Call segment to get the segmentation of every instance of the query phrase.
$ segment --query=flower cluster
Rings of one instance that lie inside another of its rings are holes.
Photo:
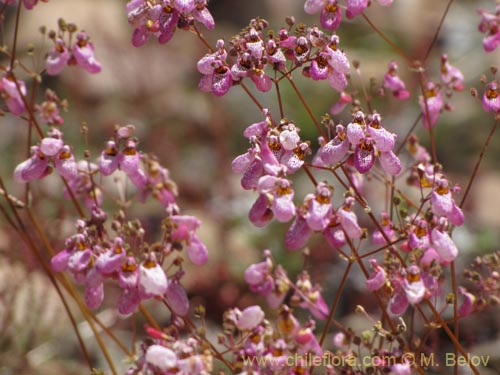
[[[58,32],[52,31],[48,35],[55,45],[47,56],[46,65],[46,72],[50,75],[59,75],[67,65],[77,65],[81,67],[89,73],[98,73],[102,70],[101,65],[96,59],[94,55],[94,46],[90,39],[85,31],[81,31],[77,33],[77,27],[73,24],[66,24],[63,20],[59,20],[59,28]],[[67,39],[71,42],[73,34],[76,34],[76,40],[71,44],[65,41],[66,32],[68,34]]]
[[[293,294],[290,301],[295,305],[308,309],[315,318],[320,319],[325,319],[328,313],[328,308],[321,294],[321,289],[318,284],[314,285],[311,283],[310,276],[305,270],[299,277],[295,284],[289,279],[284,269],[279,265],[275,266],[269,250],[264,250],[265,261],[253,264],[246,269],[244,275],[245,280],[249,285],[252,292],[265,297],[269,305],[274,309],[279,308],[283,303],[289,291],[293,289]]]
[[[192,337],[187,339],[179,339],[177,330],[168,333],[152,328],[147,328],[150,339],[143,342],[140,348],[140,356],[135,365],[128,370],[127,375],[151,374],[166,375],[172,374],[187,375],[203,375],[210,374],[213,369],[213,357],[209,350],[203,348],[204,343],[200,340]]]
[[[110,236],[105,225],[107,214],[95,205],[90,221],[78,220],[76,226],[77,233],[67,238],[64,249],[53,257],[50,263],[55,272],[70,271],[77,282],[86,286],[86,304],[92,308],[98,308],[104,299],[104,279],[116,281],[122,292],[118,305],[118,311],[125,316],[134,312],[142,301],[152,298],[165,298],[174,314],[184,317],[189,311],[189,300],[180,280],[184,274],[182,267],[182,256],[176,254],[185,247],[188,256],[194,264],[201,265],[207,261],[208,251],[195,232],[201,221],[191,216],[181,215],[171,206],[164,221],[165,231],[162,242],[150,244],[146,242],[146,232],[138,221],[127,221],[123,212],[117,214],[111,226],[116,235]],[[168,279],[162,265],[170,261],[169,269],[178,268]]]
[[[320,18],[320,22],[322,27],[327,30],[336,30],[340,25],[342,17],[341,6],[337,0],[306,0],[304,7],[305,12],[309,14],[313,14],[321,11]],[[345,0],[345,14],[348,19],[351,19],[363,13],[365,9],[369,6],[370,2],[369,0]],[[393,2],[393,0],[378,0],[378,3],[383,6],[390,6]]]
[[[287,305],[283,305],[280,309],[274,325],[265,318],[263,311],[257,306],[250,306],[242,311],[237,308],[225,311],[223,325],[225,334],[220,339],[221,343],[226,347],[233,357],[231,362],[236,366],[241,374],[266,374],[271,373],[279,375],[283,375],[292,373],[309,374],[310,363],[300,357],[307,354],[315,356],[323,356],[322,348],[314,334],[315,324],[314,320],[308,320],[302,325]]]
[[[481,16],[481,20],[479,24],[478,28],[480,32],[485,34],[485,37],[483,39],[483,47],[486,52],[492,52],[497,48],[500,43],[500,5],[497,4],[496,10],[494,13],[490,13],[483,9],[478,9],[478,12]]]
[[[14,177],[17,182],[28,182],[36,179],[40,179],[51,173],[54,167],[57,173],[62,177],[69,181],[73,180],[77,177],[78,169],[74,156],[69,145],[64,144],[62,132],[56,128],[51,128],[48,133],[47,137],[43,138],[39,144],[31,147],[31,157],[18,165],[14,172]]]
[[[161,0],[157,1],[141,0],[132,0],[127,3],[126,8],[129,23],[134,29],[132,37],[132,43],[135,47],[139,47],[143,45],[153,36],[157,38],[159,43],[163,44],[169,42],[178,28],[188,30],[193,26],[195,21],[200,23],[210,30],[214,29],[215,25],[213,17],[207,8],[207,0]]]
[[[462,91],[464,88],[464,79],[463,75],[459,69],[449,63],[447,54],[443,54],[441,57],[440,78],[441,83],[437,84],[431,81],[426,83],[423,95],[419,96],[419,101],[421,108],[423,125],[425,129],[433,128],[436,124],[440,113],[445,109],[451,109],[448,104],[443,102],[442,90],[445,92],[447,97],[452,96],[453,91]]]
[[[339,37],[335,35],[328,35],[316,27],[305,30],[297,29],[297,35],[291,35],[286,28],[279,29],[278,36],[271,32],[271,37],[264,36],[268,25],[266,20],[256,19],[251,21],[250,26],[232,39],[229,55],[235,56],[236,62],[231,64],[227,61],[228,55],[222,40],[218,41],[215,51],[204,56],[198,63],[198,71],[204,75],[199,84],[201,91],[210,92],[217,96],[225,95],[233,85],[247,78],[251,79],[259,91],[266,92],[272,88],[273,80],[265,71],[267,67],[283,74],[287,73],[287,61],[296,66],[304,66],[303,71],[304,75],[315,80],[327,80],[336,91],[341,92],[347,87],[346,75],[349,71],[350,67],[348,59],[345,53],[339,49]]]

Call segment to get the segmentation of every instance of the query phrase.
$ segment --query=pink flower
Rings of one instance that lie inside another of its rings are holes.
[[[166,292],[168,285],[168,281],[164,271],[161,266],[157,262],[154,253],[150,253],[145,261],[142,262],[139,268],[139,275],[138,286],[141,293],[144,297],[149,298],[155,296],[162,296]]]
[[[327,0],[306,0],[305,4],[304,5],[304,11],[309,14],[313,14],[318,12],[324,8],[327,3]]]
[[[327,3],[321,12],[320,19],[320,23],[323,28],[327,30],[333,31],[339,28],[342,18],[341,8],[338,5],[337,0],[328,0]]]
[[[18,182],[28,182],[32,180],[41,178],[45,176],[50,173],[50,169],[48,169],[49,160],[40,150],[38,146],[33,146],[31,149],[32,157],[24,161],[17,166],[14,171],[14,179]]]
[[[47,57],[46,66],[47,73],[50,75],[57,75],[62,72],[62,71],[69,61],[71,56],[70,53],[62,39],[59,38],[55,40],[55,45],[54,47]]]
[[[97,258],[95,261],[95,266],[98,271],[104,274],[110,274],[120,269],[123,261],[126,257],[126,253],[123,247],[123,240],[119,237],[115,237],[113,245],[111,248],[107,249],[101,254]]]
[[[182,13],[187,14],[194,10],[194,9],[196,5],[194,0],[174,0],[173,2],[175,7],[178,11]]]
[[[422,115],[423,125],[425,129],[433,128],[437,121],[440,113],[443,108],[443,103],[441,94],[439,90],[434,83],[428,81],[424,96],[419,96],[419,101],[422,111]]]
[[[441,58],[441,81],[456,91],[460,91],[464,90],[464,77],[459,69],[449,64],[447,55],[443,54]]]
[[[259,179],[257,190],[258,190],[260,194],[269,194],[272,198],[271,206],[270,207],[277,220],[281,222],[286,222],[292,219],[295,214],[295,206],[293,202],[294,192],[291,187],[290,183],[287,179],[270,176],[264,176]]]
[[[86,292],[85,295],[85,301],[87,306],[92,309],[96,309],[100,307],[104,299],[104,287],[102,282],[100,283],[99,283],[95,286],[87,286]]]
[[[346,0],[346,16],[349,20],[360,14],[364,12],[364,11],[367,7],[369,2],[368,0]]]
[[[90,73],[99,73],[101,70],[101,64],[95,59],[94,54],[94,47],[92,43],[90,43],[89,39],[86,33],[82,31],[77,36],[77,42],[73,46],[73,55],[78,65],[79,65]]]
[[[410,94],[406,87],[405,83],[400,78],[397,73],[397,63],[393,60],[389,65],[389,71],[385,74],[384,78],[383,87],[387,89],[392,91],[393,94],[397,99],[404,100],[409,98]]]
[[[351,104],[353,100],[351,95],[343,91],[340,93],[340,97],[339,100],[330,107],[330,112],[332,115],[336,115],[341,113],[350,102]]]
[[[463,301],[462,305],[458,308],[458,313],[460,317],[465,317],[470,315],[474,309],[475,301],[476,301],[476,297],[465,289],[464,287],[458,287],[458,291],[463,297]]]
[[[391,370],[390,374],[393,375],[411,375],[411,365],[407,363],[396,363],[391,366]]]
[[[432,230],[431,235],[432,244],[435,249],[438,253],[440,258],[441,264],[447,265],[456,258],[458,254],[458,250],[455,244],[451,238],[441,225],[440,227],[436,227]]]
[[[223,96],[228,92],[232,85],[233,81],[231,73],[231,70],[225,61],[227,57],[227,53],[224,48],[224,42],[220,39],[217,43],[217,51],[214,53],[205,55],[201,60],[199,60],[197,65],[198,71],[204,75],[199,82],[199,87],[202,92],[210,92],[216,96]]]
[[[413,305],[417,304],[421,302],[425,296],[426,290],[424,283],[421,277],[419,268],[415,265],[411,265],[407,270],[407,274],[404,283],[404,287],[406,295],[408,302]]]
[[[488,112],[492,111],[496,113],[500,112],[500,101],[498,89],[498,85],[496,81],[492,81],[492,82],[488,84],[487,89],[483,95],[482,101],[483,109]]]
[[[378,290],[384,286],[386,282],[386,273],[384,269],[379,265],[375,259],[370,259],[370,264],[374,272],[372,276],[368,279],[366,281],[366,285],[368,290],[370,291],[374,291]]]
[[[295,218],[288,230],[285,236],[285,245],[288,249],[293,250],[297,250],[303,248],[307,243],[312,233],[312,231],[304,217],[298,213]]]
[[[342,160],[346,155],[349,149],[349,141],[346,137],[345,128],[340,124],[336,126],[336,136],[327,143],[325,143],[324,139],[320,137],[319,142],[321,146],[318,151],[312,163],[321,166],[330,166],[334,165]]]
[[[323,231],[329,224],[333,208],[331,204],[331,193],[333,188],[325,183],[323,181],[317,185],[315,194],[305,198],[306,202],[305,205],[308,206],[308,211],[303,215],[310,229],[314,231]]]
[[[257,294],[261,295],[266,296],[270,294],[274,288],[274,281],[271,275],[272,263],[270,259],[266,256],[266,260],[262,262],[250,265],[244,272],[244,277],[245,281],[249,284],[251,291]]]
[[[27,93],[25,84],[22,80],[17,80],[17,86],[13,79],[9,78],[8,73],[0,80],[0,91],[1,95],[4,99],[9,110],[13,115],[19,116],[25,111],[25,106],[23,100],[23,96],[25,97]]]
[[[242,331],[247,330],[252,330],[260,324],[264,318],[264,313],[260,306],[255,305],[248,307],[242,311],[236,323],[237,328]]]
[[[337,215],[341,226],[346,233],[349,238],[355,239],[360,238],[363,232],[361,228],[358,223],[356,215],[351,209],[354,204],[354,197],[347,197],[343,206],[337,211]]]
[[[162,372],[165,372],[174,368],[177,366],[177,357],[174,351],[170,349],[160,345],[152,345],[147,349],[145,357],[145,361],[153,370],[156,369]]]
[[[431,194],[431,208],[433,213],[439,216],[446,216],[453,225],[458,226],[462,225],[464,221],[464,216],[462,210],[456,204],[452,197],[450,189],[448,187],[448,182],[443,179],[437,181],[436,185]]]
[[[392,223],[387,212],[381,212],[381,225],[383,232],[387,238],[392,241],[396,239],[392,236],[394,236],[394,232],[391,227]],[[378,229],[373,232],[372,239],[374,244],[379,245],[383,245],[387,244],[387,242],[382,233],[381,233]]]
[[[193,9],[192,14],[195,20],[199,22],[206,28],[209,30],[213,30],[215,27],[215,23],[212,15],[207,8],[207,0],[196,0],[196,7]]]
[[[175,314],[179,316],[186,316],[189,311],[189,300],[185,289],[175,277],[168,285],[165,295],[170,307]]]

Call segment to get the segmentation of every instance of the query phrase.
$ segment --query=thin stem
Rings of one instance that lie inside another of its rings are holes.
[[[478,161],[476,163],[473,172],[466,188],[463,196],[461,201],[459,205],[460,208],[462,208],[469,193],[472,185],[475,180],[478,170],[483,158],[486,151],[493,136],[499,122],[498,118],[497,120],[495,120],[494,124],[489,133],[485,143],[484,144],[481,150]]]
[[[433,313],[433,314],[452,342],[453,342],[455,348],[465,357],[471,354],[464,349],[448,326],[434,306],[429,300],[425,300],[426,303]],[[475,375],[480,375],[479,371],[474,364],[469,361],[468,364],[470,368]]]
[[[455,266],[455,262],[453,260],[450,265],[451,279],[452,285],[452,292],[454,297],[453,300],[453,332],[456,339],[459,340],[459,321],[458,317],[457,294],[457,283]],[[456,361],[454,367],[454,375],[458,375],[458,366]],[[454,355],[456,359],[458,352],[456,347],[454,347]]]
[[[291,77],[287,74],[286,77],[288,81],[292,86],[298,97],[317,129],[320,134],[324,139],[328,139],[325,133],[320,124],[314,116],[310,107],[307,103],[305,99],[295,83]]]
[[[97,324],[120,348],[126,355],[130,355],[130,352],[125,346],[100,320],[97,316],[89,311],[85,305],[81,303],[77,293],[72,287],[70,283],[65,276],[63,276],[59,281],[73,298],[86,318],[87,319],[93,319]],[[28,216],[31,222],[34,226],[36,232],[49,252],[51,256],[55,256],[55,252],[53,248],[47,238],[44,231],[42,231],[41,227],[38,220],[32,210],[29,207],[27,210]],[[52,271],[49,269],[46,270],[52,275]]]
[[[12,49],[12,53],[10,62],[10,66],[9,70],[12,71],[13,69],[16,55],[18,32],[20,20],[20,15],[22,6],[22,2],[20,1],[19,0],[18,4],[16,16],[15,26],[13,44]]]
[[[199,39],[206,47],[209,51],[211,53],[215,52],[214,51],[213,49],[207,41],[202,34],[195,25],[192,28]]]
[[[363,95],[369,112],[372,113],[371,100],[370,96],[369,96],[365,86],[363,82],[362,76],[359,68],[358,66],[355,70],[361,85]]]
[[[441,18],[440,22],[438,26],[431,42],[427,49],[423,59],[423,63],[425,63],[430,54],[431,51],[437,41],[438,36],[443,25],[444,21],[446,18],[449,10],[453,2],[453,0],[449,0],[449,1],[445,10]]]
[[[350,259],[345,270],[339,286],[331,307],[324,327],[319,341],[320,346],[324,345],[323,344],[331,324],[337,307],[345,285],[350,271],[353,263]],[[312,372],[313,368],[309,371]]]
[[[420,113],[417,117],[407,133],[402,142],[398,147],[395,152],[396,155],[399,155],[406,143],[410,135],[411,135],[418,124],[422,117],[422,113]]]
[[[366,21],[375,32],[381,36],[384,41],[398,54],[407,61],[410,65],[413,64],[413,58],[412,58],[403,51],[393,42],[370,20],[367,15],[363,13],[361,14]]]
[[[81,219],[85,218],[85,215],[80,205],[75,196],[73,191],[65,178],[61,176],[61,178],[70,196],[71,200],[73,203]]]
[[[285,116],[284,115],[283,103],[282,101],[281,94],[279,84],[276,80],[277,78],[277,74],[275,71],[275,81],[274,79],[276,91],[277,95],[279,108],[280,113],[280,117],[282,120]]]
[[[250,91],[247,87],[242,81],[240,84],[240,85],[253,102],[255,103],[258,108],[262,111],[264,108],[260,103]]]
[[[433,130],[433,125],[431,124],[430,117],[428,102],[425,91],[423,73],[422,69],[419,69],[419,81],[422,95],[423,103],[424,101],[425,114],[427,121],[430,140],[431,143],[432,155],[434,163],[438,163],[436,147],[434,135]]]

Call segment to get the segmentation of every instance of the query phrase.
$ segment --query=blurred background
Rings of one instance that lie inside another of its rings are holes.
[[[39,96],[49,87],[70,104],[62,130],[66,139],[75,145],[75,153],[80,159],[85,146],[80,127],[85,122],[89,129],[89,149],[96,158],[112,134],[114,125],[135,124],[141,150],[157,155],[179,187],[179,204],[184,213],[198,216],[204,222],[199,232],[210,251],[210,264],[187,273],[185,284],[194,305],[205,304],[212,325],[220,324],[223,311],[232,306],[242,307],[264,301],[250,293],[242,278],[244,269],[261,258],[263,248],[270,248],[276,260],[287,265],[291,278],[302,269],[304,258],[300,253],[289,253],[284,249],[283,240],[287,225],[273,223],[264,228],[256,228],[247,220],[248,211],[257,195],[240,187],[240,176],[231,172],[231,161],[249,147],[241,132],[251,123],[261,121],[262,115],[239,86],[221,99],[199,92],[196,63],[206,52],[205,47],[191,34],[179,30],[168,45],[160,45],[153,39],[145,46],[136,49],[130,42],[132,30],[128,24],[124,1],[80,0],[51,0],[22,13],[18,49],[19,57],[37,72],[43,69],[45,55],[52,45],[38,30],[42,26],[55,30],[60,17],[87,31],[96,47],[96,56],[103,66],[102,74],[91,75],[78,68],[68,68],[57,78],[45,76]],[[36,262],[2,218],[0,230],[0,375],[21,374],[87,374],[77,342],[59,299]],[[482,35],[476,30],[481,17],[475,12],[479,5],[493,12],[493,1],[474,2],[457,0],[453,4],[429,60],[426,72],[428,79],[439,80],[439,56],[446,51],[451,64],[461,69],[466,78],[466,91],[454,95],[449,102],[453,110],[442,114],[435,131],[439,159],[450,179],[465,188],[482,146],[493,123],[493,116],[483,113],[480,102],[468,92],[473,86],[483,93],[482,74],[491,80],[490,66],[499,63],[499,51],[487,54],[482,51]],[[382,116],[386,127],[403,138],[419,114],[417,74],[360,18],[344,22],[339,32],[341,46],[352,60],[360,61],[363,82],[367,87],[374,78],[373,105]],[[497,133],[489,147],[465,208],[466,224],[453,233],[462,254],[456,266],[460,271],[475,256],[498,250],[500,242],[500,169],[500,137]],[[375,0],[367,12],[368,17],[403,50],[417,59],[424,55],[448,2],[443,0],[396,0],[391,8],[382,8]],[[318,19],[304,14],[302,0],[212,0],[208,6],[217,22],[215,32],[204,32],[212,46],[219,37],[228,41],[255,17],[266,18],[276,30],[285,25],[284,17],[294,15],[297,21],[313,26]],[[64,237],[74,232],[74,219],[66,217],[71,204],[60,200],[62,186],[57,179],[48,178],[34,188],[37,198],[33,203],[55,248],[62,249]],[[10,116],[1,117],[0,146],[2,153],[0,172],[12,194],[22,195],[23,187],[10,179],[14,167],[25,158],[25,124]],[[346,263],[316,235],[309,242],[308,268],[316,281],[324,285],[324,297],[330,304]],[[462,334],[472,352],[490,355],[500,352],[498,309],[493,308],[464,321]],[[353,314],[354,307],[366,298],[361,275],[354,271],[349,279],[337,318],[355,329],[367,324]],[[391,60],[398,61],[401,75],[412,94],[408,102],[376,97],[376,91]],[[339,97],[326,82],[313,84],[299,75],[296,81],[318,119]],[[317,132],[292,89],[286,83],[282,86],[286,117],[300,126],[302,139],[310,139],[316,148]],[[113,305],[117,295],[106,288],[106,302],[98,314],[122,338],[130,336],[131,322],[118,320]],[[133,210],[148,228],[159,230],[164,213],[161,205],[151,204],[134,206]],[[106,368],[89,328],[82,322],[80,327],[98,367]],[[2,34],[4,45],[11,46],[15,6],[7,11]],[[297,203],[314,187],[304,176],[296,176],[294,182]],[[263,95],[252,90],[258,99],[276,113],[275,92]],[[367,190],[368,201],[374,205],[386,195],[383,189]],[[168,323],[168,317],[151,305],[152,312],[160,322]],[[417,132],[423,144],[428,146],[428,140],[419,123]],[[334,120],[350,122],[347,110]],[[128,367],[125,362],[116,360],[122,371]],[[30,57],[26,53],[31,44],[36,48]],[[336,208],[342,197],[340,190],[335,198]],[[360,80],[353,75],[353,83],[359,87]],[[494,366],[490,373],[497,374],[500,368]]]

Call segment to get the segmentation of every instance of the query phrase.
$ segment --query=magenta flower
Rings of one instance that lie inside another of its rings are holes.
[[[314,231],[322,231],[329,225],[333,208],[331,204],[331,195],[333,188],[325,183],[322,182],[317,185],[315,195],[311,194],[305,198],[305,205],[308,209],[304,216],[305,219],[310,229]]]
[[[68,63],[70,59],[71,55],[63,40],[59,38],[55,40],[55,45],[49,54],[47,58],[46,64],[46,68],[47,74],[52,75],[57,75],[62,72],[64,68]]]
[[[312,163],[319,166],[330,166],[334,165],[342,160],[346,155],[349,149],[349,141],[346,137],[345,128],[340,124],[336,126],[336,136],[327,143],[326,144],[322,137],[318,140],[321,146],[318,151]]]
[[[172,309],[173,313],[179,316],[185,316],[188,314],[190,305],[188,297],[185,289],[175,277],[174,279],[169,282],[165,294],[169,305]]]
[[[493,81],[488,84],[487,89],[483,95],[482,100],[482,105],[484,110],[488,112],[491,111],[498,113],[500,112],[500,101],[498,89],[498,85],[496,81]]]
[[[157,263],[155,253],[150,253],[145,261],[142,262],[139,267],[139,274],[138,285],[140,293],[146,298],[149,298],[155,296],[162,296],[166,292],[168,285],[168,281],[164,271],[161,266]]]
[[[441,58],[441,81],[456,91],[460,91],[464,90],[464,77],[460,70],[454,66],[450,65],[448,61],[448,56],[444,53]]]
[[[174,7],[180,12],[186,14],[187,14],[193,11],[196,6],[195,1],[193,0],[173,0]]]
[[[244,272],[244,279],[249,285],[252,292],[263,296],[267,296],[273,291],[274,287],[274,280],[271,274],[272,267],[272,263],[268,256],[263,262],[250,265]]]
[[[4,99],[9,110],[13,115],[20,116],[24,112],[25,106],[22,98],[26,96],[27,93],[25,84],[22,80],[17,80],[17,85],[11,77],[7,73],[0,81],[0,93],[3,98]]]
[[[217,43],[217,51],[214,53],[205,55],[202,59],[198,61],[197,67],[199,72],[204,74],[199,83],[200,90],[204,92],[210,92],[216,96],[222,96],[226,94],[234,83],[231,74],[231,70],[225,61],[227,57],[227,53],[224,48],[224,42],[220,39]]]
[[[428,82],[427,87],[424,93],[424,96],[419,96],[419,101],[422,111],[422,115],[423,125],[425,129],[433,128],[437,121],[441,111],[444,108],[441,94],[439,90],[433,82]]]
[[[44,177],[51,172],[48,167],[49,163],[49,159],[41,152],[39,146],[33,146],[31,149],[32,156],[28,159],[24,161],[17,166],[14,171],[14,179],[18,182],[24,183],[35,179],[39,179]]]
[[[207,7],[208,0],[195,0],[195,7],[192,12],[192,15],[196,21],[200,22],[203,26],[209,30],[213,30],[215,28],[215,24],[214,19]]]
[[[391,91],[396,98],[402,100],[408,99],[410,95],[409,91],[406,88],[405,84],[398,75],[397,72],[398,67],[396,62],[392,61],[389,65],[389,71],[385,74],[383,83],[383,87]]]
[[[440,263],[444,265],[448,264],[456,258],[458,254],[458,250],[455,244],[449,235],[446,231],[445,232],[442,224],[440,227],[436,227],[432,229],[431,235],[431,239],[433,247],[438,252],[440,259]]]
[[[78,65],[79,65],[90,73],[99,73],[101,70],[101,64],[95,59],[94,54],[94,47],[92,43],[90,43],[89,39],[86,33],[82,31],[77,36],[77,42],[73,46],[73,55]]]
[[[151,371],[156,372],[155,370],[165,373],[177,367],[177,356],[174,351],[170,349],[160,345],[155,344],[148,347],[146,354],[144,359]]]
[[[126,256],[126,253],[123,247],[123,239],[117,236],[114,240],[113,246],[100,254],[95,261],[95,268],[103,274],[110,274],[120,269],[124,260]]]
[[[64,124],[64,119],[60,115],[59,105],[60,103],[59,99],[55,93],[47,88],[45,95],[45,101],[40,105],[36,105],[36,109],[40,115],[41,121],[47,124],[52,125],[58,126]]]
[[[497,4],[497,11],[494,13],[489,13],[482,9],[479,9],[478,12],[481,15],[482,19],[479,25],[479,31],[486,34],[483,40],[483,47],[486,52],[492,52],[497,48],[500,43],[500,10]]]
[[[475,303],[476,302],[476,298],[473,294],[469,292],[463,287],[458,287],[458,290],[459,294],[463,296],[463,301],[461,305],[458,309],[458,313],[460,317],[464,317],[468,316],[473,312]]]
[[[373,243],[377,245],[383,245],[387,244],[386,237],[391,241],[395,240],[394,235],[394,231],[392,228],[392,223],[387,212],[384,211],[380,213],[382,219],[380,223],[383,231],[383,234],[377,229],[373,231],[372,237]]]
[[[353,197],[346,197],[344,204],[337,212],[338,219],[341,226],[349,238],[355,239],[360,238],[363,232],[360,226],[359,226],[356,214],[351,210],[355,200]]]
[[[248,331],[252,330],[258,326],[263,320],[265,315],[263,311],[260,306],[255,305],[248,307],[242,311],[236,323],[237,328],[243,331],[248,330]]]
[[[295,218],[288,230],[285,236],[285,245],[288,249],[293,250],[297,250],[305,247],[312,233],[312,231],[303,215],[298,212]]]
[[[182,215],[172,215],[170,218],[173,224],[173,229],[171,235],[172,241],[179,243],[185,243],[188,256],[193,263],[197,265],[204,265],[208,260],[208,251],[205,245],[201,242],[196,233],[197,228],[201,225],[201,221],[194,216]]]
[[[323,320],[328,316],[329,309],[324,300],[320,292],[321,292],[320,286],[317,284],[313,286],[311,283],[310,276],[304,271],[298,278],[296,285],[297,288],[296,293],[297,297],[301,300],[299,304],[302,308],[307,308],[315,318]]]
[[[360,14],[364,12],[364,11],[367,7],[369,3],[369,0],[346,0],[346,16],[349,20]]]
[[[446,216],[453,225],[458,226],[462,225],[464,221],[464,216],[462,210],[456,204],[449,189],[447,180],[441,179],[436,182],[436,185],[432,192],[431,197],[431,208],[433,213],[439,216]]]
[[[153,34],[161,44],[167,43],[173,36],[180,18],[180,13],[176,8],[170,5],[164,6],[160,4],[156,4],[143,0],[133,0],[126,4],[126,8],[129,23],[134,29],[132,37],[132,43],[135,47],[139,47],[145,44]],[[206,14],[198,14],[198,17],[206,18]]]
[[[333,31],[337,29],[340,25],[342,18],[341,8],[338,5],[337,0],[328,0],[325,5],[321,12],[320,17],[320,23],[323,28],[327,30]]]
[[[291,187],[290,182],[286,179],[273,176],[264,176],[259,179],[257,190],[261,194],[265,194],[271,197],[270,207],[276,218],[279,222],[286,222],[292,219],[295,214],[295,206],[293,202],[294,192]]]
[[[370,291],[374,291],[378,290],[384,286],[386,282],[386,273],[383,267],[380,266],[375,259],[370,259],[370,264],[374,272],[370,278],[366,280],[366,285],[368,290]]]
[[[340,93],[340,97],[338,101],[331,106],[330,111],[331,115],[336,115],[341,113],[350,102],[351,104],[353,100],[351,95],[343,91]]]
[[[324,8],[327,3],[327,0],[306,0],[305,4],[304,5],[304,11],[309,14],[313,14],[318,12]]]
[[[404,287],[407,299],[409,303],[413,305],[417,304],[421,302],[425,296],[426,290],[424,283],[421,277],[419,268],[415,265],[411,265],[406,270],[407,274],[404,283]]]

